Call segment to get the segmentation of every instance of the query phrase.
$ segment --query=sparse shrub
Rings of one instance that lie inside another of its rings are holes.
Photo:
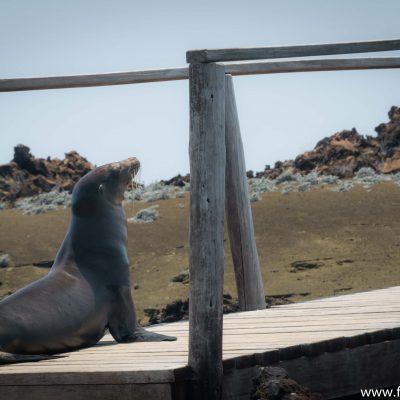
[[[158,219],[160,215],[156,208],[159,206],[153,206],[151,207],[139,210],[137,214],[133,217],[128,219],[128,222],[143,223],[149,223],[154,221]]]
[[[155,182],[148,185],[144,188],[146,192],[151,192],[164,189],[166,188],[166,185],[164,183],[160,182]]]
[[[138,188],[124,192],[124,201],[127,202],[136,201],[140,201],[142,200],[142,196],[144,192],[144,188],[140,187],[138,187]]]
[[[354,180],[357,183],[361,184],[366,190],[370,189],[372,185],[378,184],[382,182],[391,180],[393,178],[389,175],[379,174],[375,172],[372,168],[368,167],[364,167],[359,170],[355,175]]]
[[[287,170],[283,172],[275,179],[275,183],[278,184],[280,184],[285,182],[289,182],[298,181],[300,176],[299,174],[294,174],[293,171],[289,170]]]
[[[4,268],[8,267],[11,263],[11,259],[9,255],[7,254],[0,254],[0,268]]]
[[[309,190],[310,190],[312,183],[308,182],[305,182],[301,183],[298,187],[298,191],[301,192],[305,192]]]
[[[377,175],[375,171],[372,168],[368,167],[362,167],[356,172],[355,177],[360,179],[368,177],[374,177]]]
[[[152,202],[160,200],[164,200],[172,198],[172,197],[168,189],[164,187],[164,189],[157,190],[148,192],[147,191],[142,195],[142,199],[143,201]]]
[[[317,185],[319,182],[319,178],[316,172],[310,172],[310,173],[301,178],[300,180],[304,182],[304,183],[308,183],[310,185]]]
[[[254,191],[249,194],[249,198],[250,202],[254,202],[261,201],[262,197],[260,193],[261,192],[255,191]]]
[[[400,172],[397,173],[392,175],[392,179],[395,184],[399,186],[400,186]]]
[[[340,180],[338,186],[337,185],[334,189],[333,187],[333,191],[340,192],[346,192],[351,188],[354,186],[353,182],[349,180]]]
[[[174,276],[171,281],[174,282],[189,283],[190,276],[189,269],[184,269],[186,270],[181,271],[178,275]]]
[[[283,187],[281,191],[282,195],[288,195],[289,193],[293,191],[293,187],[288,185],[284,187]]]
[[[23,210],[23,213],[28,215],[44,213],[50,211],[57,210],[59,206],[70,207],[71,203],[72,196],[69,192],[65,191],[60,192],[58,191],[52,191],[47,193],[43,193],[36,196],[23,198],[16,201],[14,206]]]
[[[332,175],[323,175],[318,178],[320,184],[326,184],[330,185],[335,184],[337,183],[339,179],[338,176]]]
[[[49,211],[54,211],[58,209],[59,208],[55,205],[51,204],[47,205],[30,205],[25,208],[23,212],[24,214],[29,215],[35,215],[45,213]]]
[[[369,184],[365,184],[361,186],[368,192],[372,191],[371,190],[371,185]]]
[[[250,179],[249,181],[249,185],[250,191],[257,191],[262,193],[265,192],[271,192],[275,191],[275,182],[269,179],[262,177],[264,178],[257,179],[259,178]]]

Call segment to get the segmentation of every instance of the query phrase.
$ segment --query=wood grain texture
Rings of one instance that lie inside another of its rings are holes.
[[[389,367],[395,363],[399,364],[400,349],[388,343],[400,342],[400,286],[373,291],[346,295],[275,307],[268,309],[224,315],[223,348],[224,383],[227,379],[239,379],[229,383],[230,392],[235,399],[242,398],[250,383],[241,379],[253,365],[269,365],[281,362],[289,363],[299,370],[306,368],[311,384],[324,380],[325,390],[330,391],[341,389],[335,380],[341,378],[339,373],[347,373],[347,368],[356,368],[357,364],[351,364],[351,359],[344,357],[345,351],[359,349],[354,353],[350,353],[362,367],[358,371],[368,377],[374,374],[369,387],[388,384],[383,371],[395,372],[399,369]],[[93,398],[105,400],[112,396],[107,386],[116,387],[115,392],[123,398],[129,392],[127,384],[154,393],[151,385],[178,385],[174,390],[182,399],[187,391],[187,384],[192,378],[191,370],[187,365],[189,338],[187,320],[177,323],[152,326],[150,330],[178,336],[177,342],[141,343],[116,344],[110,335],[106,335],[98,346],[66,354],[64,358],[33,363],[0,366],[0,394],[12,392],[21,400],[30,400],[41,393],[52,394],[60,388],[60,399],[68,399],[68,392],[74,393],[74,399],[89,398],[87,389],[93,392]],[[330,379],[329,365],[334,369],[334,378]],[[375,374],[375,365],[380,365],[382,372]],[[349,390],[350,381],[344,381],[344,389]],[[364,351],[368,353],[370,358],[363,358]],[[373,350],[378,343],[380,351]]]
[[[400,340],[395,341],[386,341],[370,345],[366,345],[352,349],[342,349],[336,352],[322,352],[309,357],[305,356],[279,361],[272,359],[264,359],[258,358],[258,364],[283,367],[292,379],[329,399],[360,393],[360,388],[380,388],[398,385],[400,381],[400,370],[398,366],[400,362]],[[252,387],[252,381],[256,373],[256,366],[251,366],[243,369],[232,369],[224,374],[223,395],[223,400],[236,400],[249,397]]]
[[[24,91],[87,87],[105,86],[181,80],[189,79],[189,70],[186,66],[181,68],[113,73],[85,75],[44,77],[20,78],[0,79],[0,92]],[[226,73],[236,76],[247,75],[305,72],[330,71],[380,69],[400,68],[400,57],[381,58],[367,58],[306,60],[300,61],[237,63],[227,64],[225,66]]]
[[[236,281],[240,310],[245,311],[265,309],[266,305],[263,283],[255,239],[252,214],[249,197],[244,153],[235,98],[232,76],[226,75],[225,80],[226,84],[225,91],[225,131],[226,153],[226,175],[225,188],[226,194],[225,198],[227,223]]]
[[[190,69],[190,140],[189,147],[191,186],[190,207],[189,262],[190,269],[189,310],[189,365],[195,373],[195,379],[192,386],[191,399],[219,399],[221,394],[220,390],[222,381],[222,305],[224,265],[224,241],[225,151],[225,71],[223,66],[212,64],[191,64]]]
[[[400,50],[400,39],[357,42],[317,44],[282,46],[276,46],[249,48],[210,49],[191,50],[186,53],[186,58],[188,63],[203,62],[217,62],[230,61],[253,60],[279,58],[298,57],[311,56],[340,54],[361,53],[383,51]]]
[[[55,384],[51,386],[29,385],[17,386],[19,387],[0,386],[0,399],[15,400],[27,399],[32,400],[103,400],[153,400],[160,399],[171,400],[171,386],[168,384],[135,384],[113,385],[101,385],[100,389],[98,385],[59,385]]]
[[[0,92],[20,91],[31,90],[41,90],[67,88],[88,87],[116,85],[143,83],[188,79],[188,68],[178,68],[151,70],[112,73],[64,76],[42,77],[17,78],[7,79],[0,79]]]
[[[395,341],[387,341],[332,353],[324,353],[317,357],[303,358],[279,363],[280,366],[286,369],[291,377],[314,391],[321,393],[329,399],[360,393],[360,388],[377,388],[398,385],[400,381],[400,340]]]
[[[382,58],[363,58],[341,59],[328,59],[306,60],[299,61],[265,62],[250,62],[226,64],[226,72],[234,76],[247,75],[285,73],[308,72],[336,71],[355,70],[383,69],[400,68],[400,57]]]

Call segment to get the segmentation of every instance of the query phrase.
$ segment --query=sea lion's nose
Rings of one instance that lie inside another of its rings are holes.
[[[138,159],[136,157],[132,157],[116,163],[111,164],[111,169],[116,170],[114,171],[119,171],[119,173],[124,173],[128,172],[130,174],[135,174],[139,171],[140,167],[140,163]]]
[[[140,163],[138,159],[134,157],[133,157],[129,159],[128,159],[130,162],[129,171],[131,174],[135,174],[139,171],[140,167]]]

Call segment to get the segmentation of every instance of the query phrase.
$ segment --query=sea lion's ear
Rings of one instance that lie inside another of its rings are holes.
[[[100,184],[98,187],[98,192],[99,194],[103,194],[104,190],[103,184]]]

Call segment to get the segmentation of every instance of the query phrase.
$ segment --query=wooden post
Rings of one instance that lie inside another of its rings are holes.
[[[191,179],[189,253],[190,276],[189,341],[189,364],[194,373],[191,389],[190,399],[220,399],[222,394],[222,337],[223,309],[224,213],[225,177],[225,70],[223,66],[214,63],[195,64],[189,66],[190,91],[190,173]]]
[[[226,157],[226,211],[231,250],[232,254],[240,309],[245,311],[266,308],[264,289],[255,240],[251,207],[248,194],[248,184],[247,180],[243,147],[236,105],[232,76],[226,74],[226,103],[225,107]]]

